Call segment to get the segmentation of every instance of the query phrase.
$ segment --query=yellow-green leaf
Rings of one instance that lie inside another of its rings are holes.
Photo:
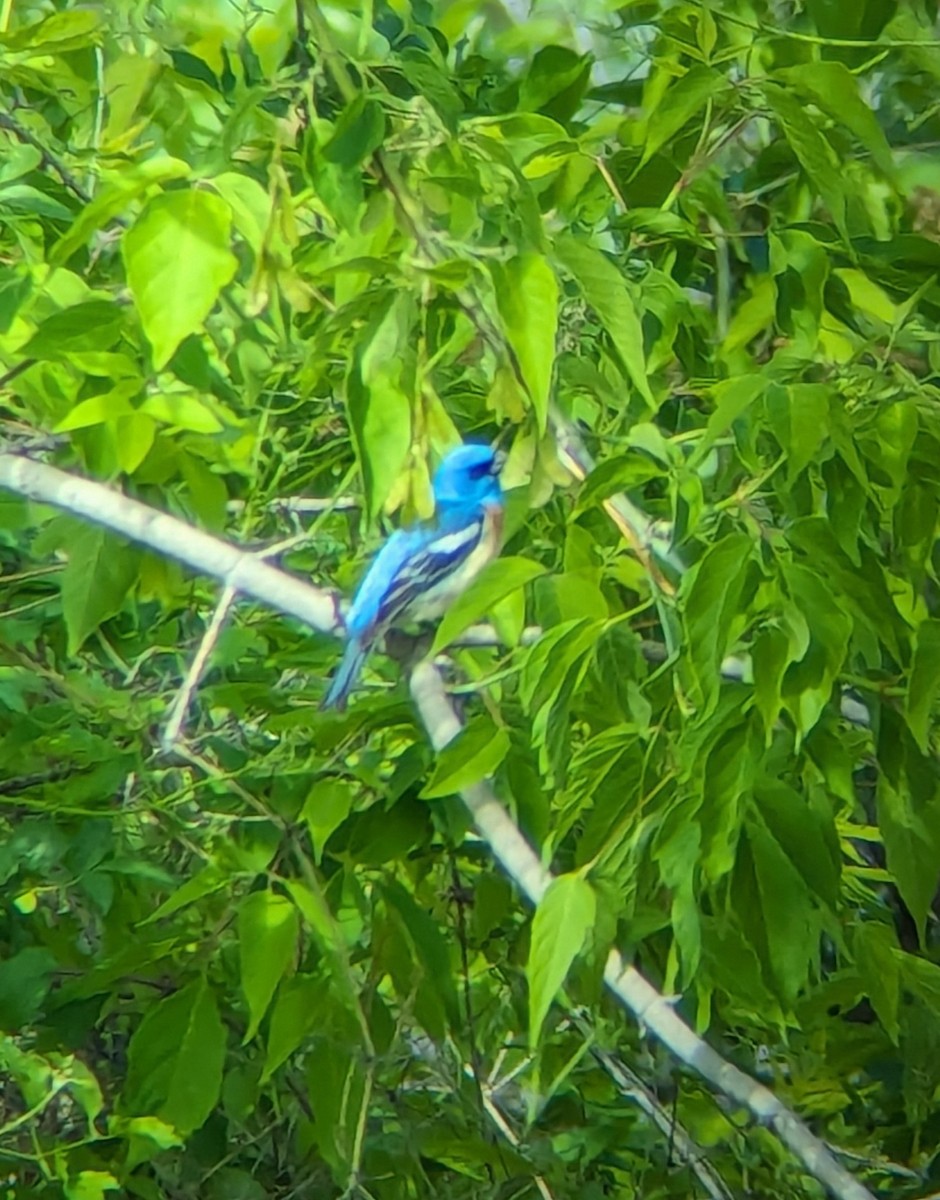
[[[151,200],[123,238],[123,255],[129,285],[148,341],[152,346],[154,367],[164,367],[185,337],[197,331],[211,311],[222,288],[233,279],[238,263],[230,248],[231,209],[221,197],[204,190],[194,188],[162,194]]]

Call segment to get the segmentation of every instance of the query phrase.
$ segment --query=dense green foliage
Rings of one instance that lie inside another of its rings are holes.
[[[940,1189],[940,947],[934,906],[940,863],[936,712],[940,630],[934,547],[940,491],[940,50],[931,0],[541,5],[521,24],[497,2],[408,0],[358,4],[18,0],[0,5],[0,401],[4,439],[250,547],[273,547],[288,569],[348,593],[388,522],[428,514],[428,467],[459,435],[502,439],[511,509],[505,555],[448,623],[440,644],[486,615],[501,645],[454,651],[451,675],[469,729],[436,762],[394,660],[378,655],[346,715],[316,711],[339,643],[243,602],[222,631],[176,748],[160,749],[160,732],[219,598],[217,585],[69,515],[0,495],[0,1054],[4,1067],[0,1154],[12,1197],[396,1197],[686,1197],[702,1187],[670,1138],[616,1087],[552,993],[576,950],[567,996],[592,1014],[593,1037],[632,1064],[737,1195],[813,1197],[821,1190],[774,1141],[606,1006],[597,969],[615,939],[720,1052],[766,1081],[883,1196],[920,1196]],[[455,790],[487,774],[564,883],[534,922],[470,830]],[[669,562],[634,554],[604,503],[620,491],[673,532]],[[562,422],[579,427],[599,466],[581,483],[558,460]],[[279,500],[352,496],[362,501],[300,517]],[[842,719],[839,689],[850,686],[869,710],[870,726]],[[727,655],[743,657],[743,682],[721,675]],[[527,620],[546,632],[523,645]]]

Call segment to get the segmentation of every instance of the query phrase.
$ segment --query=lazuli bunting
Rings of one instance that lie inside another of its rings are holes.
[[[323,707],[342,709],[373,644],[391,627],[404,620],[427,620],[441,615],[500,551],[503,522],[503,496],[498,477],[500,462],[495,450],[485,445],[465,444],[449,452],[435,473],[432,486],[435,505],[434,519],[394,531],[373,560],[355,595],[346,620],[347,640],[343,658],[323,701]]]

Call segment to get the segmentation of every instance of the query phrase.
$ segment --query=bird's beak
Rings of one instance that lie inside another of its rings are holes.
[[[497,449],[494,454],[493,466],[492,471],[493,475],[499,475],[506,463],[507,459],[507,455],[505,451],[501,449]]]

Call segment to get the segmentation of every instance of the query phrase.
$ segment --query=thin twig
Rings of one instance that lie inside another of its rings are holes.
[[[694,1173],[711,1200],[734,1200],[732,1192],[705,1157],[704,1152],[692,1139],[686,1130],[674,1120],[673,1115],[666,1111],[656,1096],[641,1078],[618,1058],[603,1048],[593,1045],[591,1051],[594,1058],[611,1079],[622,1095],[637,1104],[650,1118],[660,1131],[670,1137],[674,1148]],[[576,1024],[581,1026],[583,1018],[575,1017]]]
[[[194,692],[200,680],[223,627],[237,597],[237,591],[229,585],[223,591],[214,611],[213,616],[187,672],[185,679],[173,702],[167,722],[161,737],[161,745],[165,753],[171,752],[179,740],[182,726]]]
[[[7,113],[0,113],[0,129],[4,129],[11,133],[20,141],[40,151],[42,168],[53,170],[66,188],[85,204],[90,204],[92,197],[71,171],[71,170],[46,148],[39,139],[13,117]]]
[[[35,364],[38,360],[34,358],[28,358],[23,360],[10,369],[0,377],[0,390],[4,389],[8,384]]]

